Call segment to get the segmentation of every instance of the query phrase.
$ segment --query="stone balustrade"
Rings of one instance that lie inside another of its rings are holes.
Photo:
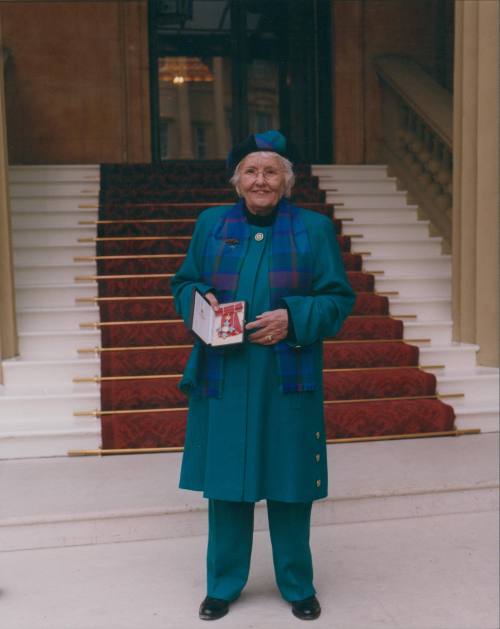
[[[389,164],[390,170],[410,193],[410,201],[417,203],[425,215],[430,220],[436,234],[443,237],[446,251],[451,247],[452,221],[453,161],[452,146],[452,124],[453,114],[451,94],[439,85],[411,60],[392,56],[379,58],[376,64],[382,92],[383,134],[381,141],[382,158]]]

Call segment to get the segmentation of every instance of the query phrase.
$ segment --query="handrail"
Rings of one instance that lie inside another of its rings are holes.
[[[440,85],[431,77],[413,60],[406,58],[391,55],[377,58],[375,64],[379,75],[419,116],[447,145],[451,147],[453,134],[453,95]]]
[[[375,60],[382,96],[382,122],[381,157],[388,163],[390,171],[399,179],[408,191],[412,201],[418,205],[444,240],[445,250],[450,251],[452,230],[452,160],[453,99],[451,94],[441,86],[412,59],[394,56],[384,56]]]

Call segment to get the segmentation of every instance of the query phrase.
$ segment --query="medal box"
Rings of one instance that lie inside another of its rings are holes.
[[[238,301],[219,304],[217,308],[213,309],[210,302],[196,289],[193,293],[191,312],[191,329],[205,344],[217,347],[237,344],[243,342],[246,316],[246,301]]]

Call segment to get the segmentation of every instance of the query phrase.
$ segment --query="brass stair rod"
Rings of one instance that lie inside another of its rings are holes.
[[[182,253],[161,254],[139,255],[120,255],[98,256],[78,256],[73,258],[73,262],[92,262],[98,260],[117,260],[140,259],[154,259],[173,258],[178,257],[180,258],[185,257],[186,253],[182,251]]]
[[[329,439],[325,440],[327,444],[342,444],[369,441],[380,441],[410,439],[438,437],[454,437],[478,434],[482,433],[478,427],[477,429],[459,429],[448,431],[391,435],[360,437]],[[67,455],[72,457],[81,456],[103,456],[129,454],[146,454],[176,452],[183,452],[184,448],[182,446],[174,447],[141,448],[131,449],[106,449],[84,450],[69,450]]]
[[[98,417],[115,414],[129,414],[133,413],[137,414],[148,413],[173,412],[186,411],[189,409],[186,407],[169,407],[165,408],[137,409],[123,409],[108,411],[97,410],[89,411],[74,411],[73,414],[74,417],[86,417],[90,416],[94,417]]]
[[[201,208],[212,206],[220,206],[231,207],[225,202],[221,203],[213,202],[176,202],[160,201],[158,202],[151,202],[131,203],[136,207],[145,207],[153,205],[162,207],[167,205],[173,207],[181,207],[197,205]],[[99,205],[78,204],[78,209],[98,209]],[[326,203],[326,205],[334,205],[336,204]],[[128,205],[125,201],[122,205]]]
[[[83,221],[79,221],[79,225],[105,225],[112,224],[145,223],[163,223],[186,222],[194,222],[197,220],[194,218],[188,218],[178,217],[180,218],[162,219],[129,219],[103,220]]]
[[[111,237],[77,238],[77,242],[82,243],[87,243],[119,241],[119,242],[126,241],[137,241],[160,240],[170,240],[175,239],[190,240],[192,236],[184,236],[149,236]]]
[[[182,323],[182,319],[164,319],[162,320],[158,320],[134,321],[136,320],[128,321],[99,322],[79,323],[80,328],[97,328],[118,325],[140,325],[159,324]]]
[[[177,373],[173,374],[146,374],[122,376],[105,376],[83,377],[77,377],[73,378],[73,383],[96,383],[110,381],[141,380],[171,378],[181,378],[182,374]],[[418,365],[411,365],[407,366],[393,366],[371,367],[345,368],[323,368],[322,373],[354,372],[361,371],[375,371],[390,370],[411,369],[422,370],[425,368]],[[444,368],[444,365],[425,367],[435,369]]]
[[[170,273],[166,274],[147,274],[113,275],[106,275],[84,276],[76,276],[74,281],[92,281],[112,279],[133,279],[140,278],[158,278],[173,277],[174,273]]]
[[[73,383],[97,383],[111,381],[145,380],[162,379],[175,379],[173,378],[181,379],[182,374],[177,373],[175,374],[162,374],[142,375],[120,376],[106,376],[84,377],[77,377],[73,378]]]
[[[142,325],[161,324],[182,323],[183,319],[162,319],[160,320],[135,320],[117,321],[95,322],[83,322],[79,324],[80,328],[97,328],[118,325]],[[373,315],[354,315],[348,318],[360,318],[373,317]],[[394,318],[389,315],[375,315],[376,317],[385,318]]]
[[[381,402],[394,401],[415,400],[434,399],[438,399],[454,397],[464,397],[461,392],[456,394],[448,394],[440,395],[436,394],[416,396],[393,397],[373,398],[352,399],[332,400],[324,400],[325,405],[352,403]],[[91,416],[98,417],[103,415],[118,414],[127,414],[134,413],[139,414],[146,413],[169,412],[176,410],[188,410],[183,408],[148,408],[144,409],[124,409],[108,411],[74,411],[73,416]]]
[[[188,349],[193,347],[193,344],[178,344],[176,345],[163,345],[141,346],[115,347],[108,347],[104,348],[96,346],[92,348],[83,348],[77,349],[77,353],[100,353],[113,351],[123,351],[146,350],[148,351],[162,349],[169,349],[173,350],[178,349]]]
[[[99,352],[120,351],[148,350],[157,349],[166,349],[187,348],[192,347],[192,344],[180,344],[178,345],[139,346],[104,347],[82,348],[77,350],[78,352],[85,353]],[[400,339],[377,339],[373,340],[340,340],[324,341],[325,344],[356,343],[402,343],[406,344],[418,342],[430,342],[430,339],[415,339],[411,341],[408,341]]]
[[[170,295],[157,295],[151,296],[122,296],[100,297],[95,296],[91,297],[76,298],[75,301],[77,303],[87,303],[91,302],[93,303],[103,301],[101,302],[110,301],[122,301],[145,300],[156,300],[160,299],[165,300],[172,300],[174,296]]]
[[[360,319],[368,317],[375,318],[389,318],[393,319],[402,316],[407,317],[411,317],[415,316],[416,317],[418,315],[394,315],[390,313],[386,313],[388,314],[370,314],[352,315],[348,315],[349,320],[350,319]]]
[[[445,365],[430,365],[426,366],[416,365],[386,365],[382,366],[370,367],[340,368],[323,368],[322,371],[325,372],[350,371],[348,372],[357,371],[364,371],[375,370],[379,371],[383,370],[416,369],[422,370],[427,369],[432,369],[445,368]]]
[[[373,398],[350,399],[334,400],[324,400],[324,404],[330,404],[352,403],[375,402],[379,402],[409,400],[437,399],[450,398],[459,398],[464,397],[464,393],[451,393],[449,394],[434,394],[414,396],[389,397]]]

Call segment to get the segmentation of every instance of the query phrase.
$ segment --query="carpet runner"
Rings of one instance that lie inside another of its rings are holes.
[[[183,446],[188,401],[177,386],[194,339],[174,310],[169,281],[182,262],[198,215],[206,207],[235,201],[234,191],[228,187],[222,161],[174,162],[161,165],[102,165],[96,246],[97,276],[101,339],[101,407],[102,447],[106,449]],[[324,369],[325,415],[327,438],[370,437],[448,431],[454,429],[454,411],[436,397],[436,377],[419,368],[419,348],[403,341],[403,321],[390,317],[388,297],[374,293],[374,275],[363,272],[362,255],[351,253],[351,237],[342,235],[342,222],[334,217],[334,206],[326,203],[324,193],[307,165],[299,165],[293,200],[298,204],[329,216],[334,222],[338,240],[350,282],[357,295],[355,308],[336,337],[324,342]]]

